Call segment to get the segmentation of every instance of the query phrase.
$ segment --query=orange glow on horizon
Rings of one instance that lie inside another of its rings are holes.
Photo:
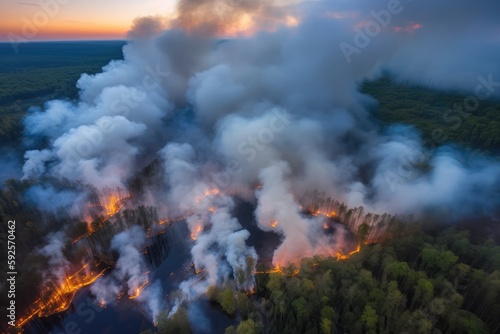
[[[85,40],[124,39],[136,18],[141,17],[160,15],[168,16],[175,11],[177,1],[145,0],[141,1],[129,0],[123,0],[119,3],[111,1],[91,0],[53,1],[37,1],[23,2],[15,0],[2,0],[2,12],[5,13],[0,21],[0,40],[9,41],[9,33],[16,34],[27,41],[58,40]]]
[[[159,15],[167,26],[174,27],[179,14],[175,12],[176,1],[165,3],[155,0],[145,0],[139,3],[131,0],[124,0],[120,7],[113,3],[95,0],[81,1],[75,0],[65,5],[61,5],[58,11],[47,14],[41,5],[25,6],[12,0],[6,0],[8,9],[9,15],[0,21],[0,40],[8,41],[13,38],[20,42],[51,40],[91,40],[114,39],[120,40],[127,39],[127,34],[133,25],[136,18]],[[223,38],[249,37],[260,31],[273,31],[281,26],[295,27],[299,25],[301,21],[297,16],[284,14],[283,16],[269,17],[265,12],[231,12],[235,9],[229,7],[228,12],[230,19],[220,21],[214,37]],[[191,19],[184,22],[182,27],[188,31],[195,31],[211,20],[204,11],[194,13]]]
[[[103,23],[101,22],[79,22],[57,21],[50,21],[45,25],[30,25],[21,21],[15,21],[11,19],[0,23],[0,38],[7,41],[13,39],[20,42],[27,41],[56,40],[86,40],[93,39],[97,40],[106,39],[124,39],[130,27],[130,23],[110,22]]]

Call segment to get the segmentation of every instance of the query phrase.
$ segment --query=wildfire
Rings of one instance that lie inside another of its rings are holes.
[[[185,215],[187,216],[176,216],[163,219],[158,221],[158,225],[162,225],[169,224],[176,222],[181,221],[187,218],[190,215]]]
[[[255,271],[254,274],[269,274],[278,273],[282,275],[285,275],[285,273],[277,266],[270,270],[260,271]]]
[[[281,275],[284,276],[292,277],[296,276],[300,273],[300,269],[295,269],[291,272],[284,267],[280,266],[278,263],[275,267],[269,270],[257,271],[254,272],[255,275],[264,274],[272,274],[276,273]],[[358,244],[357,248],[349,253],[347,254],[343,254],[339,252],[337,252],[336,256],[337,260],[345,260],[349,258],[353,255],[360,252],[361,248],[361,244]],[[315,263],[310,267],[317,267],[319,263]]]
[[[269,225],[273,228],[276,228],[278,224],[278,222],[279,221],[275,220]]]
[[[158,225],[159,223],[159,225],[163,225],[170,222],[172,220],[166,219],[159,221]]]
[[[353,251],[347,254],[346,255],[339,252],[337,254],[337,260],[345,260],[352,256],[354,254],[359,253],[361,249],[361,245],[359,243],[355,251]]]
[[[202,225],[198,225],[195,230],[195,231],[191,233],[190,238],[194,241],[196,241],[198,237],[202,230]]]
[[[311,213],[313,214],[311,215],[316,216],[324,216],[330,218],[334,218],[332,217],[336,216],[336,212],[334,211],[326,212],[319,210],[317,210]]]
[[[270,274],[277,273],[283,276],[286,276],[293,277],[298,275],[300,271],[299,269],[295,269],[293,272],[289,273],[285,272],[283,268],[278,265],[275,266],[275,267],[269,270],[261,271],[255,271],[254,274]]]
[[[78,290],[93,283],[96,280],[103,275],[106,269],[99,272],[93,272],[88,270],[89,265],[86,264],[72,275],[66,277],[60,285],[56,288],[46,287],[48,288],[42,290],[40,298],[33,303],[26,313],[28,314],[19,318],[18,326],[21,327],[34,317],[46,317],[56,313],[62,312],[68,309],[72,302],[75,295]]]
[[[112,193],[105,199],[103,207],[105,211],[106,217],[109,218],[113,216],[119,212],[122,208],[126,200],[130,198],[130,194],[125,194],[127,195],[123,196],[118,192],[113,192],[115,193]]]
[[[90,235],[98,231],[106,222],[110,218],[117,214],[123,207],[126,201],[131,198],[131,195],[127,193],[124,196],[121,191],[117,190],[107,194],[105,197],[100,199],[98,204],[92,204],[88,205],[88,208],[98,208],[104,212],[104,218],[100,221],[93,221],[93,215],[88,212],[86,215],[85,219],[87,222],[87,231],[86,236]],[[80,239],[86,235],[84,235],[72,241],[75,243]]]
[[[195,198],[195,202],[198,204],[201,203],[204,198],[211,196],[221,195],[221,194],[220,190],[216,188],[211,188],[213,189],[209,189],[205,190],[203,194]]]
[[[141,292],[144,288],[149,282],[149,280],[146,280],[140,287],[136,288],[133,295],[129,296],[129,299],[135,299],[135,298],[139,297]]]
[[[248,296],[252,295],[256,293],[256,289],[255,288],[251,290],[246,292],[247,297]]]

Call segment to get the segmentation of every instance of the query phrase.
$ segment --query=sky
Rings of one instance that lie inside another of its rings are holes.
[[[157,15],[166,15],[174,10],[176,0],[122,0],[118,2],[111,0],[0,0],[0,40],[8,42],[11,38],[24,39],[31,41],[56,40],[84,40],[107,39],[123,39],[130,28],[135,18],[142,16]]]

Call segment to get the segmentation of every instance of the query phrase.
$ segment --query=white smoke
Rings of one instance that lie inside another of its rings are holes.
[[[317,232],[320,221],[302,216],[300,204],[305,194],[318,190],[351,206],[362,205],[376,213],[420,213],[445,206],[461,216],[478,212],[494,214],[500,205],[500,164],[482,155],[469,160],[464,153],[446,147],[428,152],[418,134],[408,128],[395,127],[384,133],[371,118],[368,108],[377,102],[359,91],[360,83],[388,71],[397,80],[444,89],[462,90],[475,96],[481,83],[481,98],[488,90],[493,98],[499,96],[498,38],[500,6],[493,0],[478,3],[425,0],[400,4],[378,33],[368,36],[365,30],[385,12],[394,1],[356,2],[311,2],[282,6],[279,2],[243,1],[216,12],[209,6],[215,2],[181,1],[180,16],[171,22],[167,31],[160,32],[163,23],[151,18],[137,23],[131,33],[132,41],[124,47],[124,61],[112,61],[98,75],[83,75],[78,83],[79,101],[51,101],[42,110],[34,111],[25,119],[26,135],[31,139],[46,138],[49,147],[25,152],[24,178],[49,176],[79,182],[101,190],[110,187],[126,188],[142,168],[159,159],[163,162],[165,183],[157,185],[156,202],[167,203],[173,217],[185,217],[193,239],[192,260],[199,275],[180,284],[186,299],[192,299],[206,292],[207,287],[236,279],[241,289],[251,289],[253,282],[251,276],[238,280],[242,272],[252,272],[257,256],[254,249],[246,244],[249,234],[232,215],[235,197],[258,203],[255,215],[262,229],[275,231],[282,236],[282,242],[274,254],[274,263],[282,265],[314,254],[327,255],[342,245],[342,233],[333,239]],[[121,254],[115,272],[91,286],[94,293],[108,302],[126,288],[130,296],[148,279],[140,252],[145,236],[138,231],[128,231],[115,236],[112,248]],[[243,38],[220,40],[215,34],[239,30],[243,14],[255,17],[253,31],[262,23],[265,29]],[[161,304],[156,283],[149,283],[140,296],[154,317]],[[341,43],[349,43],[356,51],[347,56]],[[201,15],[208,7],[210,16]]]
[[[255,193],[259,203],[256,210],[256,217],[262,229],[275,231],[283,236],[283,240],[274,253],[273,262],[276,266],[281,267],[289,263],[298,263],[303,257],[311,257],[315,255],[334,256],[341,251],[344,245],[341,241],[344,235],[340,232],[335,238],[329,237],[320,231],[322,226],[322,219],[317,217],[307,218],[301,213],[301,208],[291,191],[290,184],[287,178],[290,173],[290,166],[282,160],[260,171],[260,180],[263,187]]]
[[[142,251],[145,247],[146,237],[142,229],[137,226],[135,226],[130,229],[120,233],[113,237],[111,244],[111,249],[117,251],[119,255],[115,268],[110,275],[99,278],[90,288],[92,292],[101,304],[113,304],[119,298],[123,292],[123,286],[127,287],[126,293],[128,297],[136,298],[150,315],[154,322],[162,308],[163,300],[161,285],[159,281],[149,282],[151,276]]]
[[[236,281],[239,288],[249,290],[253,288],[253,274],[257,259],[257,255],[254,249],[246,245],[246,241],[250,235],[230,213],[234,205],[233,200],[216,188],[212,188],[201,180],[200,167],[196,165],[194,160],[195,156],[193,148],[186,144],[181,145],[173,143],[166,146],[161,153],[163,157],[170,193],[170,206],[179,208],[181,215],[185,216],[194,244],[191,251],[194,267],[201,277],[195,277],[181,284],[181,290],[187,299],[191,300],[206,292],[209,286],[225,284],[230,278]],[[236,279],[239,273],[243,274],[241,280]],[[252,263],[247,262],[251,257]]]
[[[49,234],[46,238],[47,240],[47,244],[38,250],[38,252],[48,258],[48,263],[50,267],[49,273],[55,276],[59,281],[59,283],[63,283],[65,279],[67,270],[69,269],[71,264],[67,259],[63,252],[65,245],[66,237],[63,231],[58,232]]]

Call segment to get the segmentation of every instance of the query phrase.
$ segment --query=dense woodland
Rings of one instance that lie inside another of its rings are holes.
[[[125,42],[63,42],[59,43],[32,43],[20,46],[17,54],[10,44],[0,44],[0,145],[18,146],[22,136],[22,119],[31,107],[42,107],[45,102],[51,99],[60,98],[75,99],[78,94],[76,87],[76,82],[80,77],[82,73],[94,74],[100,72],[102,67],[112,59],[123,59],[122,48]]]
[[[394,83],[388,76],[377,80],[363,83],[362,90],[373,97],[378,101],[378,106],[373,109],[373,116],[386,125],[397,123],[412,125],[421,131],[424,142],[430,147],[438,146],[444,144],[459,144],[468,148],[496,155],[500,154],[500,100],[490,100],[480,101],[479,105],[475,108],[465,106],[467,94],[455,92],[451,93],[405,84]]]
[[[366,245],[349,259],[340,261],[333,258],[318,258],[304,259],[299,266],[290,266],[281,273],[256,274],[256,291],[250,294],[235,290],[232,285],[211,289],[208,295],[223,311],[241,321],[238,326],[227,328],[226,334],[279,333],[497,333],[500,328],[500,247],[490,238],[473,241],[469,231],[449,228],[433,236],[420,232],[379,244]],[[166,313],[159,317],[159,333],[188,333],[190,329],[186,310],[181,308],[175,316],[168,318]]]

